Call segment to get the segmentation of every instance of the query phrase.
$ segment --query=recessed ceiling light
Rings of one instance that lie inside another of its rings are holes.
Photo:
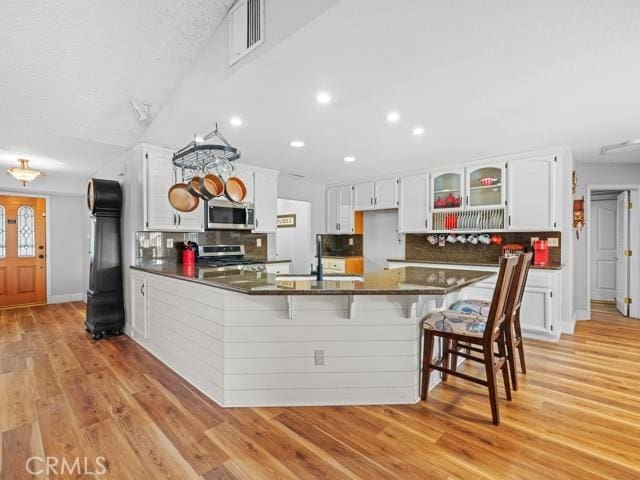
[[[331,100],[331,96],[328,92],[324,91],[321,91],[316,94],[316,99],[319,104],[326,104],[330,102]]]
[[[236,116],[230,118],[230,124],[233,126],[241,126],[243,122],[241,118]]]
[[[299,148],[304,146],[305,145],[303,141],[299,140],[294,140],[290,142],[290,146],[294,148]]]
[[[424,128],[419,126],[412,128],[412,134],[418,136],[423,134],[424,132]]]
[[[400,115],[396,112],[389,112],[386,117],[387,121],[391,123],[395,123],[399,121],[400,117]]]
[[[355,162],[356,158],[353,156],[346,156],[345,158],[344,156],[344,161],[348,163]]]

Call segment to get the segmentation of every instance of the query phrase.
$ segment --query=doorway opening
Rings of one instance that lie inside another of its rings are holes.
[[[0,195],[0,308],[9,308],[32,305],[46,304],[47,298],[47,236],[46,213],[46,199],[41,197],[32,197],[17,195]]]
[[[311,232],[311,203],[307,201],[284,199],[278,198],[277,203],[277,211],[278,217],[286,217],[286,221],[277,226],[276,233],[276,255],[278,259],[291,259],[290,272],[310,272],[310,266],[313,262],[315,253],[314,247],[314,239]]]
[[[639,295],[637,255],[639,254],[638,219],[634,211],[633,204],[638,195],[638,186],[593,186],[588,186],[587,197],[587,220],[588,224],[587,239],[587,298],[588,318],[591,318],[591,311],[617,311],[621,316],[638,318],[638,307]],[[635,252],[636,258],[632,258]]]

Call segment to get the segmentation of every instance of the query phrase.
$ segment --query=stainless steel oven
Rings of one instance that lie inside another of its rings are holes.
[[[208,201],[205,211],[205,224],[207,230],[222,229],[245,230],[250,230],[255,228],[255,211],[254,204],[250,203],[240,203],[236,204],[226,200],[215,199]]]

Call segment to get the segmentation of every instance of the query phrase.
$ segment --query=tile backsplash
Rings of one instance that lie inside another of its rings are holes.
[[[138,261],[154,259],[182,259],[178,254],[182,245],[189,241],[195,242],[199,244],[223,244],[244,245],[246,257],[258,260],[266,260],[268,256],[268,239],[267,234],[259,234],[240,231],[221,230],[195,233],[175,232],[136,232],[136,256]],[[262,246],[257,246],[259,240]]]
[[[428,234],[406,234],[405,258],[411,260],[437,261],[459,263],[485,263],[498,264],[502,246],[464,243],[447,244],[443,247],[433,245],[427,241]],[[503,237],[503,245],[510,243],[519,244],[526,248],[531,248],[531,237],[537,237],[542,240],[547,240],[551,238],[556,238],[558,242],[558,247],[549,247],[549,266],[561,266],[561,232],[495,232]],[[493,232],[485,232],[491,236]]]
[[[363,256],[363,234],[349,234],[345,235],[327,234],[322,234],[322,252],[323,256]]]

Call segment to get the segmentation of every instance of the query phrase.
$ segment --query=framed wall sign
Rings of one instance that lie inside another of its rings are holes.
[[[291,228],[296,227],[296,214],[286,214],[284,215],[278,215],[277,218],[277,228]]]

